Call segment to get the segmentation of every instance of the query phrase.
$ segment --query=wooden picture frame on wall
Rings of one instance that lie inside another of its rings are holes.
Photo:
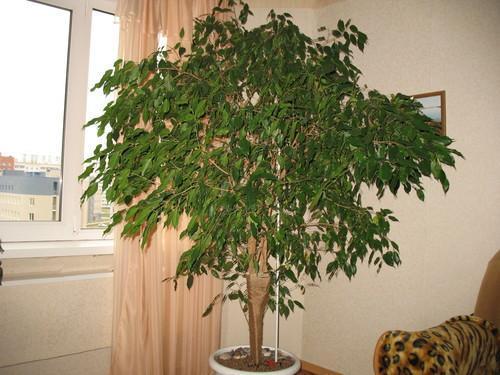
[[[430,125],[436,127],[441,135],[446,135],[446,98],[445,91],[443,90],[441,91],[437,91],[413,95],[413,98],[420,102],[423,107],[421,111],[431,119]]]

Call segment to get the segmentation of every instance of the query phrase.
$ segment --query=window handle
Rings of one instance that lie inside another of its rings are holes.
[[[1,266],[2,265],[2,261],[0,259],[0,286],[2,285],[3,275],[3,270]],[[0,240],[0,253],[3,253],[4,251],[4,250],[1,245],[2,243],[1,238]]]

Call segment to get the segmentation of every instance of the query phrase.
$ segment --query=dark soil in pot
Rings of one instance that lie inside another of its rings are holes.
[[[275,361],[275,357],[274,350],[263,348],[262,352],[263,354],[263,364],[259,366],[255,366],[250,360],[249,348],[239,348],[223,353],[215,357],[215,360],[220,364],[226,367],[242,371],[257,372],[269,372],[289,368],[295,363],[295,359],[279,351],[278,352],[278,362]]]

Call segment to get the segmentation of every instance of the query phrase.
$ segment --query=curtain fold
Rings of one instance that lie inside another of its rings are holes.
[[[219,347],[221,310],[218,304],[208,317],[202,318],[203,311],[217,294],[222,291],[222,283],[210,276],[203,276],[196,279],[190,291],[184,282],[180,282],[175,292],[171,282],[162,282],[165,278],[173,276],[181,253],[190,247],[190,240],[186,238],[180,240],[179,235],[187,225],[188,217],[182,216],[178,230],[159,227],[145,249],[140,249],[139,238],[125,239],[120,237],[122,226],[115,229],[115,253],[113,319],[111,361],[110,375],[200,375],[209,374],[208,355]],[[179,41],[179,31],[181,27],[185,30],[184,40],[189,41],[192,34],[193,18],[207,13],[217,4],[217,0],[118,0],[116,15],[120,18],[120,59],[139,61],[157,49],[159,32],[167,37],[167,43],[171,46]]]

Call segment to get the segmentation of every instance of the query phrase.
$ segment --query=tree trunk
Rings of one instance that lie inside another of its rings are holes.
[[[248,316],[250,343],[250,354],[252,363],[257,366],[262,364],[263,325],[264,316],[269,298],[269,291],[271,279],[267,269],[267,241],[265,237],[260,239],[258,246],[256,239],[252,237],[248,242],[248,250],[253,259],[250,263],[249,271],[246,277],[248,298]]]
[[[250,354],[253,364],[257,366],[262,364],[263,325],[265,311],[269,298],[269,288],[271,280],[269,274],[262,275],[252,274],[247,275],[248,307],[249,307],[248,318],[250,342]]]

